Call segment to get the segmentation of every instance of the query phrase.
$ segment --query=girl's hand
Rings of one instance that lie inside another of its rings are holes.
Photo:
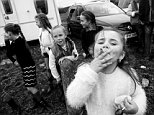
[[[60,83],[61,79],[60,77],[56,79],[58,85]]]
[[[103,52],[101,49],[100,52],[97,57],[95,57],[93,61],[90,63],[90,68],[96,72],[98,73],[103,69],[109,65],[113,63],[110,61],[112,58],[109,54],[109,51]]]
[[[125,108],[123,112],[127,114],[136,114],[138,111],[138,107],[136,103],[132,100],[130,100],[127,98],[125,98],[123,103]]]
[[[115,114],[118,115],[122,115],[123,113],[130,114],[136,114],[138,111],[138,107],[136,103],[132,100],[131,100],[126,97],[123,102],[117,104],[116,102],[115,105],[114,104],[116,110]]]
[[[139,14],[139,11],[135,11],[135,14]]]
[[[45,52],[45,48],[41,45],[40,44],[41,53],[42,57]]]
[[[65,58],[66,57],[63,57],[59,59],[59,64],[63,64],[62,63]]]
[[[14,63],[17,67],[19,65],[17,61],[14,62]]]

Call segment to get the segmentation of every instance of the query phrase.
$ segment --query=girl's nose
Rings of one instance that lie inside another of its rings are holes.
[[[106,44],[105,47],[104,45],[102,49],[103,51],[104,52],[105,52],[109,50],[109,48]]]
[[[59,40],[60,38],[58,35],[57,39]]]
[[[104,49],[108,49],[110,47],[108,45],[104,45],[103,48]]]

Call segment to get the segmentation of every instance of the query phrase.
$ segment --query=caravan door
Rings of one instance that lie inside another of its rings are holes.
[[[14,0],[0,0],[0,5],[2,14],[4,18],[3,17],[5,24],[10,23],[18,23],[18,20],[16,10],[14,4]]]

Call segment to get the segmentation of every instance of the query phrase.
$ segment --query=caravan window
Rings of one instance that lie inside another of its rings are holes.
[[[47,0],[34,0],[35,8],[37,13],[43,13],[48,14],[48,9]]]
[[[12,7],[10,1],[11,0],[2,0],[2,3],[6,14],[12,14],[13,12]]]

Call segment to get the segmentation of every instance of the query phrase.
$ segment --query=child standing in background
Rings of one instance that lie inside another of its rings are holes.
[[[129,5],[128,7],[128,11],[125,13],[130,16],[130,22],[132,26],[135,30],[137,33],[138,49],[140,49],[144,50],[144,31],[143,22],[138,18],[140,17],[139,10],[139,4],[140,0],[132,0]]]
[[[45,101],[41,96],[38,90],[35,86],[37,85],[36,70],[36,68],[35,63],[33,59],[28,45],[24,37],[20,27],[18,24],[8,23],[10,24],[5,25],[4,29],[6,34],[5,34],[4,38],[13,42],[10,44],[10,48],[12,52],[13,51],[9,56],[9,59],[10,57],[11,61],[16,62],[16,60],[21,68],[23,76],[23,81],[24,79],[25,86],[29,92],[30,91],[32,93],[34,101],[40,106],[45,108],[49,106],[48,105]],[[8,104],[12,106],[14,105],[12,99],[11,102],[9,100]],[[15,59],[11,56],[15,55],[16,57],[16,59]]]
[[[55,43],[54,47],[48,48],[45,49],[47,50],[49,57],[49,67],[53,76],[55,79],[57,83],[57,85],[58,83],[62,92],[63,93],[64,93],[62,83],[60,83],[61,79],[61,75],[60,64],[63,64],[63,61],[66,59],[70,60],[70,62],[78,59],[78,53],[76,49],[75,43],[69,38],[67,37],[67,33],[64,27],[60,25],[58,25],[53,28],[53,36]],[[64,94],[61,95],[64,96]]]
[[[83,11],[80,16],[80,22],[83,27],[82,31],[81,32],[81,36],[82,48],[84,51],[83,56],[85,57],[83,58],[88,58],[92,56],[93,54],[92,46],[93,48],[93,46],[96,33],[103,29],[101,26],[97,26],[96,23],[95,15],[91,12],[89,11]]]
[[[62,64],[64,59],[68,59],[72,61],[77,60],[78,58],[78,54],[75,44],[71,39],[67,37],[67,33],[64,27],[60,25],[58,25],[53,28],[53,32],[52,32],[55,43],[54,47],[50,48],[52,47],[46,48],[46,49],[49,55],[49,65],[51,72],[53,76],[57,81],[58,82],[59,82],[61,78],[60,77],[60,69],[59,64]]]
[[[54,41],[52,37],[51,32],[52,27],[47,16],[43,13],[40,13],[35,16],[36,24],[39,28],[40,32],[39,34],[39,38],[41,53],[44,59],[46,68],[47,69],[50,85],[50,91],[52,88],[53,77],[49,68],[49,58],[48,54],[45,50],[45,48],[49,47],[53,47],[54,43]]]
[[[138,80],[138,77],[134,69],[130,68],[126,60],[127,56],[126,54],[125,41],[123,36],[116,30],[103,30],[98,33],[95,38],[94,51],[94,59],[89,63],[84,64],[80,66],[79,67],[75,76],[75,78],[68,87],[66,95],[69,104],[73,107],[78,108],[84,105],[85,103],[88,115],[126,115],[130,114],[135,115],[144,115],[146,111],[146,97],[145,92],[140,84]]]

